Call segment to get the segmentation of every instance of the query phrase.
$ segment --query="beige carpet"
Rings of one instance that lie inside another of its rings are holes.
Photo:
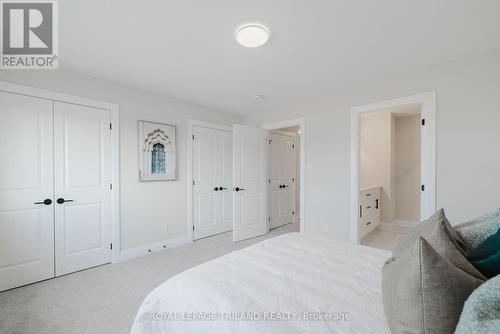
[[[269,235],[237,243],[232,243],[232,233],[227,233],[200,240],[188,245],[153,254],[134,260],[113,265],[106,265],[57,278],[0,293],[0,334],[40,334],[44,333],[59,334],[87,333],[94,334],[129,333],[135,314],[146,295],[166,279],[189,268],[237,249],[242,248],[261,240],[284,233],[299,231],[298,224],[291,224],[272,230]]]

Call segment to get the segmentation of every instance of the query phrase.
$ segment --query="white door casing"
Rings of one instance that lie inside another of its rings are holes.
[[[270,148],[269,189],[269,217],[270,229],[294,222],[295,206],[295,183],[296,173],[295,150],[295,137],[281,134],[271,133],[269,144]]]
[[[53,142],[53,124],[52,101],[20,95],[0,92],[0,155],[1,159],[0,166],[0,291],[54,277],[53,230],[53,203],[43,204],[44,200],[53,200],[53,162],[52,158]]]
[[[359,184],[360,142],[359,138],[360,134],[360,118],[361,114],[369,112],[374,112],[406,106],[421,106],[421,115],[423,120],[421,135],[421,182],[423,186],[423,190],[421,193],[421,218],[424,219],[435,213],[436,207],[436,117],[437,110],[436,101],[436,91],[425,93],[372,103],[351,108],[351,171],[351,213],[350,236],[351,242],[359,243],[358,227],[359,207]]]
[[[55,181],[54,185],[55,193],[54,203],[55,213],[55,248],[56,276],[111,262],[111,195],[110,122],[110,112],[107,110],[61,102],[54,102],[54,169]],[[63,199],[68,202],[59,203],[57,199]]]
[[[267,187],[267,131],[260,128],[238,125],[233,125],[233,238],[234,242],[266,234],[267,232],[267,202],[266,197]]]
[[[193,126],[193,133],[193,216],[194,228],[193,237],[195,240],[212,235],[229,231],[232,229],[233,218],[232,201],[232,194],[231,190],[232,186],[232,133],[228,131],[198,126]]]

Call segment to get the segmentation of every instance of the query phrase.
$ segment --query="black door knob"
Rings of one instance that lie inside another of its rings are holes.
[[[283,185],[279,185],[280,190],[282,187],[283,189]]]
[[[237,192],[241,190],[241,191],[246,189],[242,188],[237,187],[236,186],[235,191],[237,191]]]
[[[41,204],[48,205],[52,204],[52,200],[50,199],[45,199],[44,201],[38,202],[33,203],[36,204]]]
[[[217,191],[220,189],[217,187],[215,187],[214,190]]]
[[[62,204],[66,202],[73,202],[73,200],[66,200],[63,198],[59,198],[55,201],[59,204]]]

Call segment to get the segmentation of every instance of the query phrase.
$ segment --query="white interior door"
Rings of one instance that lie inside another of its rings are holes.
[[[233,240],[238,241],[266,234],[267,232],[267,226],[266,173],[266,160],[267,131],[263,129],[259,128],[237,125],[233,125],[233,176],[234,180],[233,185]]]
[[[270,229],[294,222],[295,208],[295,176],[296,172],[295,149],[295,137],[272,133],[270,136],[270,147],[269,190],[270,198],[269,202],[270,220]]]
[[[55,240],[56,272],[57,276],[83,269],[111,262],[111,206],[110,175],[110,112],[106,110],[60,102],[54,102],[54,130],[55,220]]]
[[[194,230],[193,235],[194,240],[225,232],[232,230],[232,195],[231,191],[232,183],[232,132],[204,127],[194,126],[193,131],[194,136],[193,141],[193,211]]]
[[[54,269],[53,181],[53,124],[52,101],[14,94],[0,92],[0,239],[0,291],[53,277]]]

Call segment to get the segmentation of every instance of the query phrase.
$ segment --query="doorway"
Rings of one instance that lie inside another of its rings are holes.
[[[433,214],[435,210],[435,92],[428,93],[352,108],[352,163],[353,169],[352,180],[352,202],[351,237],[355,242],[382,249],[391,249],[399,237],[417,223]]]
[[[194,240],[232,231],[234,242],[267,234],[270,228],[276,228],[276,234],[281,231],[278,226],[292,232],[294,230],[286,224],[297,223],[297,230],[304,231],[304,134],[304,119],[297,119],[265,125],[261,127],[253,127],[233,124],[233,127],[205,122],[189,120],[188,169],[188,209],[190,237]],[[284,195],[270,206],[269,183],[271,137],[275,137],[275,143],[280,142],[279,154],[286,162],[281,162],[277,170],[276,186]],[[270,207],[281,209],[280,215],[274,215],[276,225],[270,226],[271,216]],[[283,167],[286,171],[281,175]]]

